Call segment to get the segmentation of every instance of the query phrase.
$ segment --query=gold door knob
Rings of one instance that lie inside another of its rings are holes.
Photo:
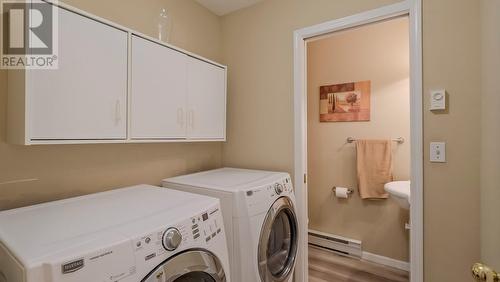
[[[472,266],[472,274],[473,276],[477,282],[500,282],[500,274],[493,270],[487,266],[480,263],[477,263]]]

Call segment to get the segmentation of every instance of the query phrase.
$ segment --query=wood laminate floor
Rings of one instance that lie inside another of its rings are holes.
[[[309,282],[409,282],[409,273],[405,271],[384,266],[361,260],[338,255],[333,252],[312,246],[309,246]]]

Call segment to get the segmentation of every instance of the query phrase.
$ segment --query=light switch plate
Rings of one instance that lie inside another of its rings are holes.
[[[431,102],[430,109],[431,111],[438,110],[445,110],[446,108],[446,91],[447,90],[444,89],[440,90],[435,90],[431,91],[430,98],[430,104]]]
[[[431,142],[430,145],[430,161],[432,162],[445,163],[446,161],[446,143],[444,142]]]

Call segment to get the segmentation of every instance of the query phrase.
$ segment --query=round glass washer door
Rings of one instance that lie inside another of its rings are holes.
[[[140,282],[226,282],[226,276],[220,260],[216,256],[209,252],[204,250],[189,250],[173,256],[158,266]]]
[[[298,237],[298,225],[292,202],[288,197],[282,197],[274,202],[267,214],[260,235],[258,255],[258,264],[260,276],[263,282],[285,281],[292,275],[297,253]]]

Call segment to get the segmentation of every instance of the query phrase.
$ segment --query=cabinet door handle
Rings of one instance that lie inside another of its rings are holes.
[[[118,98],[115,103],[115,124],[118,125],[121,120],[121,108],[120,101]]]
[[[194,112],[191,108],[191,110],[189,110],[188,120],[189,124],[189,126],[192,130],[194,127]]]
[[[178,124],[182,127],[184,127],[184,112],[183,108],[178,108],[177,111],[177,118]]]

